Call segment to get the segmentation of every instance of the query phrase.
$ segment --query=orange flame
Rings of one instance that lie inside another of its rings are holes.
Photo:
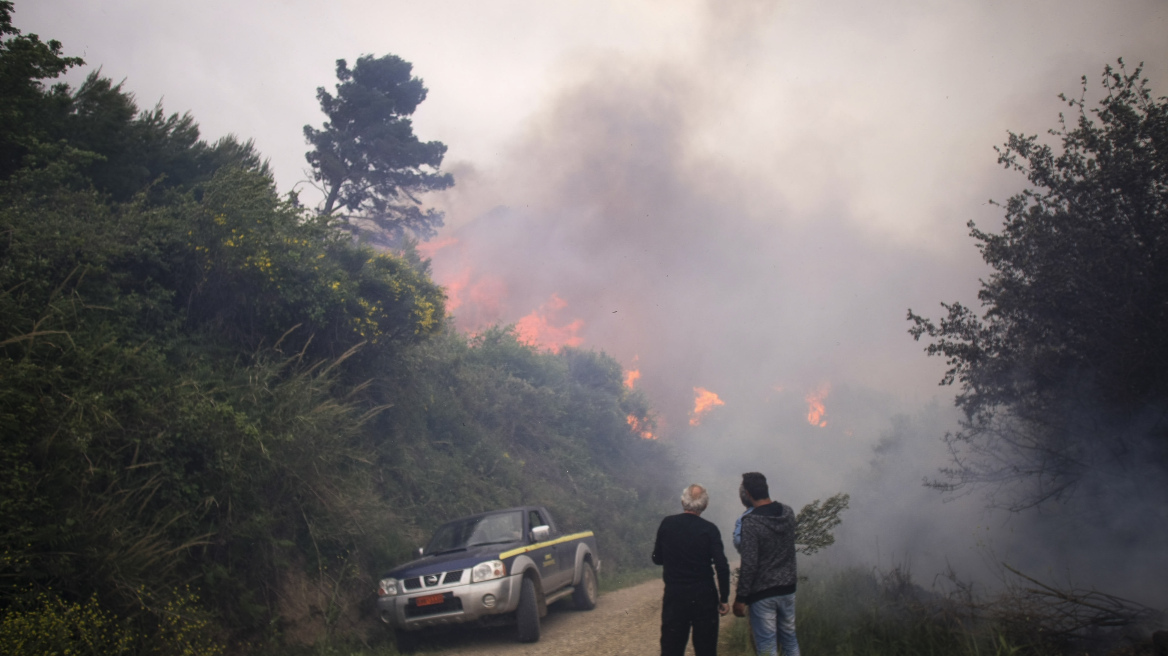
[[[502,280],[492,276],[475,277],[470,268],[464,268],[454,277],[446,281],[443,286],[447,296],[446,307],[448,312],[457,312],[457,324],[460,329],[470,332],[499,322],[503,313],[502,302],[506,295],[506,288]]]
[[[695,395],[694,408],[689,422],[691,426],[698,426],[701,422],[702,417],[709,412],[715,407],[724,405],[724,402],[719,398],[717,394],[701,387],[693,388]]]
[[[630,368],[625,371],[625,377],[624,382],[625,386],[631,389],[633,388],[635,383],[641,376],[639,368]],[[634,355],[632,362],[634,366],[639,360],[639,355]]]
[[[436,252],[448,246],[459,243],[457,238],[450,237],[448,238],[433,242],[420,243],[415,246],[415,250],[424,257],[432,259]]]
[[[805,400],[809,405],[807,420],[811,425],[819,427],[824,427],[828,424],[825,418],[825,407],[823,403],[830,391],[830,384],[825,384],[808,393]]]
[[[469,289],[469,299],[474,311],[475,328],[498,323],[503,311],[502,304],[507,292],[506,286],[502,279],[492,276],[483,276],[474,283]]]
[[[445,289],[447,296],[446,307],[447,311],[454,311],[462,305],[463,301],[462,294],[469,282],[471,274],[469,267],[460,272],[458,276],[445,285]]]
[[[640,437],[644,439],[656,439],[655,435],[647,429],[643,429],[640,421],[634,414],[629,414],[626,419],[627,422],[632,432]]]
[[[516,330],[519,341],[535,347],[558,352],[564,346],[577,347],[584,341],[577,333],[583,327],[583,320],[577,319],[565,325],[557,326],[552,324],[552,317],[568,304],[556,294],[553,294],[547,303],[516,322]]]

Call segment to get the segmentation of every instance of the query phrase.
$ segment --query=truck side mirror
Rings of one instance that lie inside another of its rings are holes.
[[[547,540],[550,534],[550,527],[547,525],[532,527],[531,534],[531,538],[533,542],[539,542]]]

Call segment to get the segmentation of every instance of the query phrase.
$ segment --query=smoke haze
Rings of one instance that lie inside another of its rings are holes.
[[[985,201],[1010,197],[1025,181],[1000,169],[993,149],[1012,130],[1029,134],[1055,127],[1062,92],[1077,96],[1081,74],[1094,86],[1103,67],[1122,55],[1130,65],[1144,60],[1156,96],[1168,85],[1168,5],[1162,2],[888,3],[692,2],[479,3],[332,3],[326,13],[306,2],[208,3],[181,8],[160,3],[46,0],[16,5],[17,26],[55,39],[137,93],[144,106],[165,94],[168,111],[191,109],[207,135],[255,136],[285,191],[304,178],[301,125],[321,122],[313,89],[333,84],[333,60],[391,52],[411,61],[432,92],[414,121],[419,138],[445,141],[456,188],[429,200],[447,212],[447,228],[422,248],[449,294],[457,325],[470,332],[495,323],[514,324],[522,337],[547,348],[570,345],[607,351],[632,371],[657,414],[656,437],[679,445],[693,477],[711,490],[710,516],[728,535],[738,507],[738,474],[756,469],[769,475],[773,496],[795,507],[843,491],[854,500],[826,557],[841,562],[909,563],[925,582],[949,563],[971,576],[988,577],[987,553],[1040,575],[1072,573],[1077,582],[1168,606],[1148,585],[1146,572],[1168,571],[1166,531],[1133,527],[1166,522],[1163,491],[1104,497],[1110,524],[1091,524],[1081,514],[1014,517],[985,512],[980,497],[944,500],[920,483],[948,461],[940,436],[955,426],[951,389],[935,387],[944,367],[907,336],[906,308],[936,316],[939,300],[975,303],[978,278],[987,274],[964,224],[996,227],[1002,211]],[[721,399],[691,427],[696,387]]]

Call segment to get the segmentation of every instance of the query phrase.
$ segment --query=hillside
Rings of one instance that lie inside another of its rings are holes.
[[[138,109],[131,94],[96,73],[78,88],[49,84],[77,61],[63,56],[61,46],[18,33],[9,23],[10,3],[0,3],[3,32],[0,146],[0,581],[0,649],[58,649],[85,644],[98,653],[249,651],[305,642],[369,621],[375,575],[399,561],[437,524],[456,515],[520,503],[546,504],[565,527],[595,529],[608,571],[645,565],[657,517],[672,505],[677,470],[668,447],[633,434],[627,417],[649,422],[646,400],[623,385],[620,365],[602,353],[567,348],[555,354],[524,345],[504,326],[469,337],[449,328],[442,291],[411,247],[395,254],[356,242],[348,231],[279,194],[259,152],[237,138],[203,141],[192,116]]]

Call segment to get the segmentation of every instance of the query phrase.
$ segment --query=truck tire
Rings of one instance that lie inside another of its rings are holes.
[[[416,633],[399,629],[395,630],[395,641],[397,651],[402,654],[411,654],[417,651],[418,645],[418,637]]]
[[[573,604],[577,610],[591,610],[595,607],[598,596],[598,579],[593,565],[587,561],[583,561],[582,567],[580,583],[575,589],[572,595]]]
[[[517,611],[517,637],[519,642],[530,643],[537,642],[540,638],[540,624],[539,607],[534,584],[531,578],[524,578],[522,583],[519,603]]]

